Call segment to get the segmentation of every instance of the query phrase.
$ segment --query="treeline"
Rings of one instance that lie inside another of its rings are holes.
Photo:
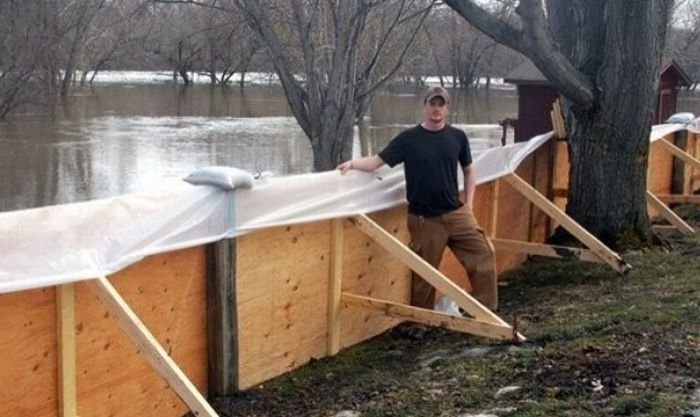
[[[442,82],[461,88],[474,87],[480,78],[502,77],[524,60],[520,55],[498,44],[475,29],[450,9],[430,0],[337,1],[297,0],[270,1],[260,0],[167,1],[139,0],[2,0],[0,4],[0,118],[26,104],[49,104],[58,97],[67,95],[75,85],[90,83],[101,70],[170,70],[184,84],[189,84],[193,73],[206,74],[214,84],[230,84],[234,73],[260,72],[279,72],[281,64],[294,74],[314,74],[307,66],[332,67],[344,48],[353,50],[351,60],[343,60],[343,69],[358,79],[369,78],[368,85],[394,83],[422,84],[427,76],[439,76]],[[667,50],[695,80],[700,79],[700,0],[679,1],[675,25],[669,37]],[[490,11],[506,19],[513,14],[514,0],[493,0],[487,3]],[[335,31],[344,28],[354,32],[345,45],[338,45]],[[265,31],[276,33],[281,45],[271,45]],[[362,20],[361,25],[343,25],[339,19]]]

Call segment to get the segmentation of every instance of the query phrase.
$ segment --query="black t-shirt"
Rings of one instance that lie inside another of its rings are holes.
[[[466,167],[473,163],[468,140],[465,133],[461,130],[448,125],[438,131],[430,131],[419,125],[404,131],[398,135],[379,153],[379,157],[387,164],[392,167],[403,161],[406,180],[407,192],[407,199],[409,203],[409,213],[417,215],[436,216],[455,210],[463,204],[459,200],[458,177],[458,164],[462,167]]]

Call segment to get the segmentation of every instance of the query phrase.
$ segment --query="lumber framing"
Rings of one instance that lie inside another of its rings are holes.
[[[218,415],[178,366],[144,324],[108,280],[103,276],[89,282],[90,286],[102,303],[126,334],[138,348],[140,352],[151,365],[166,381],[169,385],[190,409],[195,416],[204,416],[217,417]]]
[[[674,157],[683,162],[683,194],[671,194],[655,195],[648,190],[646,194],[647,204],[654,209],[666,220],[670,223],[672,228],[685,235],[689,235],[695,233],[694,229],[669,208],[667,204],[676,203],[683,203],[700,204],[700,196],[690,195],[693,191],[694,176],[694,172],[700,168],[700,161],[692,155],[669,141],[665,137],[656,142]],[[687,136],[687,148],[695,153],[697,139],[692,135]],[[662,234],[668,234],[674,232],[671,228],[656,225],[653,230]]]
[[[497,339],[505,341],[518,339],[517,331],[509,325],[501,325],[452,315],[445,313],[383,300],[346,293],[342,293],[342,300],[344,304],[358,306],[383,312],[386,316],[420,323],[484,337]]]
[[[58,353],[57,357],[58,373],[57,377],[58,389],[58,417],[77,417],[76,352],[75,317],[75,291],[74,284],[64,284],[56,287],[57,329],[57,343]]]
[[[652,228],[654,232],[659,234],[665,236],[671,235],[677,232],[677,230],[674,226],[670,225],[653,225]]]
[[[562,139],[566,137],[566,128],[564,119],[560,104],[558,97],[554,102],[550,111],[550,116],[553,128],[554,134],[557,139]]]
[[[423,278],[442,293],[454,300],[457,304],[478,321],[488,323],[500,327],[507,327],[514,335],[514,340],[525,341],[524,337],[516,331],[511,326],[453,282],[439,271],[412,251],[405,245],[371,219],[365,215],[358,215],[347,219],[382,247]],[[492,332],[486,337],[500,338],[499,332]]]
[[[492,181],[491,215],[489,220],[490,222],[489,234],[491,239],[495,238],[497,235],[498,221],[497,223],[499,213],[498,208],[498,203],[500,196],[500,182],[498,178]]]
[[[696,231],[689,225],[666,205],[656,196],[647,189],[646,194],[647,204],[654,208],[665,219],[676,229],[682,234],[687,235],[692,235]]]
[[[530,255],[535,255],[572,260],[578,260],[597,263],[604,263],[604,260],[592,251],[588,249],[568,247],[564,246],[544,244],[506,239],[500,239],[496,238],[491,240],[497,250],[518,252]]]
[[[656,141],[660,144],[669,152],[674,156],[696,169],[700,169],[700,161],[690,155],[680,148],[671,143],[663,138]]]
[[[503,178],[506,182],[519,192],[546,214],[555,220],[570,233],[576,237],[603,261],[609,265],[618,272],[623,274],[630,270],[631,266],[626,262],[616,253],[610,249],[594,236],[572,219],[563,211],[516,174],[510,174]]]
[[[342,281],[344,229],[343,219],[338,218],[331,220],[331,258],[329,280],[328,309],[328,324],[327,347],[327,355],[332,356],[338,353],[340,348],[340,316]]]
[[[238,354],[237,333],[238,329],[237,310],[236,275],[236,239],[224,239],[207,246],[206,250],[207,266],[207,299],[208,369],[208,388],[210,396],[225,396],[235,393],[238,386]]]

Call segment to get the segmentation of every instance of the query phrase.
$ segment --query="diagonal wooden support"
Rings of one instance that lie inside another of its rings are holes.
[[[674,203],[685,204],[700,204],[700,195],[690,195],[668,194],[656,194],[657,198],[666,204]]]
[[[500,325],[468,318],[460,317],[445,313],[383,300],[346,293],[342,293],[342,301],[346,304],[380,311],[391,317],[443,328],[484,337],[502,340],[519,340],[517,333],[510,325]]]
[[[700,170],[700,161],[696,159],[692,156],[680,148],[671,143],[665,139],[660,139],[655,142],[661,145],[669,152],[676,157],[695,168]]]
[[[653,225],[652,228],[654,232],[663,236],[669,236],[673,234],[677,233],[677,229],[674,226],[670,225]]]
[[[659,212],[659,214],[678,230],[681,233],[685,235],[692,235],[696,231],[689,225],[667,206],[658,198],[654,194],[647,190],[646,195],[647,203],[652,207]]]
[[[593,251],[586,249],[544,244],[496,238],[491,240],[497,250],[518,252],[530,255],[536,255],[543,256],[566,259],[575,259],[589,262],[604,263],[604,261],[596,254]]]
[[[507,182],[550,217],[558,221],[560,225],[577,238],[606,263],[620,273],[625,273],[632,268],[616,253],[610,249],[594,236],[572,219],[564,212],[516,174],[511,174],[503,178]]]
[[[442,293],[448,296],[467,312],[478,320],[502,326],[511,326],[454,283],[435,268],[412,251],[405,245],[365,215],[359,215],[348,219],[357,227],[381,246],[414,271]],[[523,335],[518,334],[518,338],[524,339]]]
[[[195,416],[209,416],[214,417],[218,416],[215,411],[160,344],[117,291],[104,276],[90,281],[91,287],[98,297],[126,334],[138,348],[140,352],[151,365],[166,381],[189,408]]]

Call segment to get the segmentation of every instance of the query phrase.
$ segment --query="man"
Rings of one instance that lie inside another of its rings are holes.
[[[427,89],[423,102],[423,121],[419,125],[401,132],[377,155],[350,160],[340,164],[337,168],[343,174],[352,169],[371,172],[386,164],[392,167],[403,162],[406,180],[408,207],[408,227],[411,237],[411,248],[434,267],[438,268],[445,246],[449,246],[468,273],[475,298],[494,311],[498,306],[497,281],[494,260],[494,250],[476,221],[472,211],[476,182],[474,169],[468,140],[464,132],[447,124],[446,120],[450,98],[446,89],[438,86]],[[435,289],[414,272],[412,286],[412,305],[432,309],[435,305]],[[464,197],[460,202],[457,167],[462,169],[464,176]]]

